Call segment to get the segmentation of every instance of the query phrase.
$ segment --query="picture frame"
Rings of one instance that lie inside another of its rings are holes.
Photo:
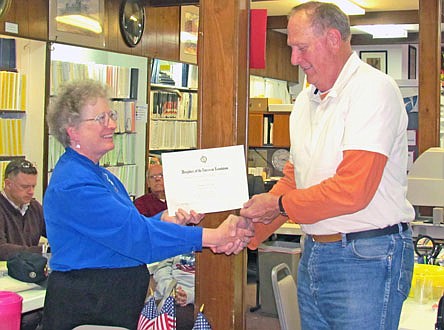
[[[387,62],[387,51],[385,50],[378,50],[376,51],[360,51],[359,55],[362,60],[368,64],[372,66],[385,73],[388,73]]]
[[[417,72],[416,74],[417,68],[417,50],[415,46],[409,45],[408,48],[408,79],[416,79],[417,77]]]
[[[81,44],[82,46],[86,46],[98,48],[104,48],[105,46],[104,20],[105,14],[105,9],[104,0],[80,0],[76,1],[68,0],[49,0],[49,40],[56,42],[64,42],[74,44]],[[81,27],[77,27],[75,26],[60,20],[60,17],[69,14],[78,14],[89,18],[95,20],[95,23],[101,28],[101,32],[93,32]]]
[[[180,29],[180,61],[189,63],[193,64],[197,64],[197,50],[198,42],[199,20],[199,7],[192,5],[187,6],[181,6]]]

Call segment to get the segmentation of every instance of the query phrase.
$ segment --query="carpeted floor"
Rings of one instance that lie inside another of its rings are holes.
[[[262,313],[260,309],[254,312],[250,312],[250,307],[256,306],[256,283],[249,283],[247,287],[247,302],[248,310],[246,314],[246,330],[279,330],[280,328],[279,322],[278,318],[267,316]]]
[[[246,302],[247,306],[246,321],[246,330],[279,330],[280,328],[279,321],[277,317],[272,317],[268,315],[264,315],[260,308],[253,312],[251,312],[249,308],[256,307],[256,277],[254,276],[254,272],[249,272],[247,279],[247,291]]]

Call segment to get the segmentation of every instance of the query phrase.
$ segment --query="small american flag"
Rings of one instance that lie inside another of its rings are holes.
[[[195,322],[193,326],[192,330],[210,330],[212,329],[210,324],[209,322],[202,312],[198,312]]]
[[[143,308],[139,317],[138,325],[137,330],[145,330],[150,329],[149,326],[150,321],[158,316],[157,308],[155,300],[153,296],[151,296],[147,301],[145,304],[144,308]]]
[[[166,299],[164,304],[161,309],[160,314],[158,314],[156,305],[154,297],[150,297],[146,303],[140,315],[137,330],[175,330],[176,328],[175,303],[175,299],[171,296]]]

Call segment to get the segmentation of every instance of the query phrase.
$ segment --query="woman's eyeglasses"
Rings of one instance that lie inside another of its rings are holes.
[[[82,122],[85,121],[95,121],[99,123],[99,124],[103,126],[107,126],[109,123],[109,119],[112,119],[113,121],[117,121],[118,117],[118,115],[116,111],[114,110],[112,110],[108,112],[103,112],[99,114],[95,117],[81,120]]]

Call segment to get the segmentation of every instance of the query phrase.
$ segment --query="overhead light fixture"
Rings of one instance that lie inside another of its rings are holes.
[[[54,19],[58,22],[73,26],[90,31],[94,32],[94,33],[98,34],[102,33],[102,28],[99,22],[96,20],[92,18],[82,15],[78,14],[74,14],[72,15],[68,15],[58,16]]]
[[[407,30],[401,25],[391,24],[380,24],[376,25],[357,25],[352,27],[359,30],[360,30],[373,36],[373,38],[407,38],[408,34]]]
[[[348,0],[319,0],[322,2],[332,3],[338,6],[345,14],[350,15],[364,15],[365,13],[365,9]],[[311,0],[303,0],[304,3],[309,1]]]

